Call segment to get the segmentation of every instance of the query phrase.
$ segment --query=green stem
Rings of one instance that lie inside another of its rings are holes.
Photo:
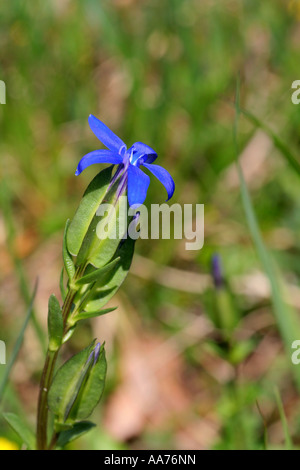
[[[53,450],[55,447],[56,446],[59,434],[55,432],[54,433],[52,437],[51,441],[49,445],[48,450]]]
[[[48,396],[48,392],[51,385],[55,367],[57,356],[59,351],[54,352],[48,351],[46,357],[45,363],[40,386],[40,391],[38,407],[37,430],[37,450],[46,450],[47,446],[47,437],[48,415],[48,407],[47,402]]]
[[[53,378],[56,363],[60,348],[56,351],[50,351],[48,348],[40,385],[40,391],[38,404],[37,423],[37,450],[46,450],[48,447],[47,433],[48,423],[48,394]],[[67,321],[70,313],[74,298],[76,294],[76,290],[71,288],[68,293],[63,305],[62,313],[64,328],[64,335],[67,331]],[[86,266],[84,265],[78,267],[74,276],[74,282],[82,276]]]

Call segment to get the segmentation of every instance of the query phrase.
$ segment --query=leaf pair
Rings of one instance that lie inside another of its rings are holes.
[[[116,258],[114,258],[119,260],[111,270],[106,272],[98,282],[97,281],[82,304],[82,311],[92,314],[94,312],[101,310],[117,291],[125,279],[127,275],[131,265],[134,252],[135,241],[129,238],[120,244],[115,254]]]
[[[91,264],[97,268],[105,266],[113,257],[122,238],[126,232],[127,228],[126,211],[127,207],[120,207],[121,199],[116,199],[117,183],[109,189],[109,185],[111,181],[113,167],[109,167],[98,174],[89,185],[83,197],[72,221],[66,229],[65,244],[66,252],[77,257],[76,262],[77,266],[87,264]],[[70,260],[64,255],[66,271],[70,270]]]
[[[56,427],[58,431],[64,430],[72,427],[74,423],[79,422],[88,418],[101,398],[104,388],[107,368],[104,345],[102,345],[100,351],[96,353],[93,342],[90,346],[74,356],[70,359],[59,369],[54,378],[48,397],[48,404],[50,409],[56,417]]]

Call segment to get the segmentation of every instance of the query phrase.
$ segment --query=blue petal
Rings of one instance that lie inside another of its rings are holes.
[[[89,153],[84,156],[80,161],[76,170],[75,175],[78,176],[84,170],[89,166],[96,163],[103,163],[120,164],[123,160],[122,156],[115,152],[111,152],[110,150],[97,150]]]
[[[145,144],[141,142],[136,142],[132,147],[134,151],[132,158],[131,163],[137,166],[141,164],[143,164],[142,161],[143,159],[144,162],[151,163],[157,158],[157,154],[152,148]],[[144,157],[140,162],[136,162],[139,158]]]
[[[147,192],[150,182],[149,176],[144,173],[138,168],[130,164],[128,168],[128,201],[130,207],[136,208],[143,204],[146,198]]]
[[[117,136],[101,121],[91,114],[88,119],[90,127],[93,132],[102,143],[111,150],[119,152],[123,147],[126,151],[126,146],[124,142]]]
[[[149,164],[144,162],[143,166],[144,166],[162,183],[166,189],[168,194],[168,200],[172,197],[175,190],[175,184],[170,174],[162,167],[158,165]]]

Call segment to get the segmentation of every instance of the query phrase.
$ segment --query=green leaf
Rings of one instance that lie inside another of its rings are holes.
[[[6,366],[4,374],[2,380],[0,384],[0,401],[2,400],[5,389],[8,382],[11,370],[18,355],[20,349],[22,345],[25,332],[29,321],[32,315],[33,309],[33,305],[37,290],[37,284],[36,282],[34,289],[30,302],[25,320],[17,339],[8,363]]]
[[[81,306],[81,310],[88,312],[95,312],[101,310],[106,303],[111,299],[125,279],[130,268],[134,252],[135,241],[128,237],[119,247],[115,256],[120,258],[120,262],[109,272],[104,275],[100,282],[96,283]]]
[[[65,423],[68,425],[87,418],[92,412],[99,401],[102,395],[105,383],[107,365],[106,364],[104,345],[100,348],[96,363],[95,360],[95,352],[91,355],[94,342],[89,347],[74,356],[61,367],[54,378],[52,385],[49,392],[48,403],[50,409],[56,417],[56,430],[61,429],[61,425]]]
[[[71,419],[77,420],[82,420],[88,418],[100,400],[102,396],[105,384],[106,375],[107,369],[107,365],[104,346],[103,344],[100,350],[99,357],[95,365],[93,365],[90,371],[86,382],[84,386],[81,390],[78,396],[70,414]]]
[[[67,294],[66,290],[64,286],[64,268],[62,268],[61,272],[59,285],[60,289],[61,296],[63,301],[65,300]]]
[[[77,256],[87,232],[97,210],[105,195],[111,179],[113,166],[101,171],[93,180],[92,180],[84,194],[80,204],[68,229],[67,236],[67,246],[68,250],[73,256]]]
[[[57,443],[57,447],[59,448],[63,448],[68,444],[74,440],[80,437],[95,427],[95,424],[91,422],[87,421],[84,421],[76,423],[75,424],[72,428],[72,429],[61,432],[58,439]]]
[[[109,308],[98,311],[92,312],[87,312],[83,311],[78,314],[73,317],[75,318],[71,318],[70,322],[68,322],[70,325],[71,326],[75,325],[78,321],[86,320],[92,318],[104,315],[111,312],[116,310],[118,308],[116,307],[112,307],[114,308]]]
[[[128,223],[127,218],[127,204],[124,199],[120,198],[115,206],[113,202],[115,195],[113,190],[112,192],[112,198],[107,201],[111,204],[111,212],[101,217],[97,216],[95,218],[94,235],[89,246],[88,262],[97,268],[104,266],[114,255],[121,241],[127,230]],[[102,238],[99,237],[102,232],[103,234]]]
[[[48,323],[49,345],[49,351],[57,351],[60,347],[62,343],[63,335],[63,321],[61,308],[58,300],[53,293],[49,298],[48,309]]]
[[[68,219],[65,227],[63,241],[63,255],[64,265],[67,273],[70,280],[72,280],[75,274],[75,268],[72,257],[69,252],[67,246],[67,235],[68,229],[70,225],[70,220]]]
[[[75,283],[80,286],[80,285],[89,284],[97,281],[102,278],[103,274],[104,274],[112,270],[119,262],[120,260],[120,256],[109,263],[102,267],[98,269],[97,269],[90,273],[84,276]]]
[[[48,404],[51,411],[57,418],[58,422],[63,423],[65,422],[69,411],[75,400],[82,384],[83,376],[86,370],[85,367],[92,348],[94,344],[94,341],[90,346],[74,356],[70,359],[57,371],[48,395]]]
[[[62,343],[63,344],[64,344],[71,338],[75,331],[76,327],[76,325],[73,325],[67,332],[63,338]]]
[[[34,434],[28,426],[16,415],[12,413],[3,413],[3,417],[12,428],[19,436],[22,440],[27,446],[30,450],[34,450],[35,448],[35,438]]]

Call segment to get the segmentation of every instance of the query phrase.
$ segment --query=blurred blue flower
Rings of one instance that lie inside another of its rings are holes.
[[[156,153],[152,148],[145,144],[140,142],[136,142],[128,149],[124,142],[117,136],[102,122],[92,115],[89,115],[89,122],[90,128],[97,137],[109,150],[96,150],[89,153],[80,160],[75,175],[79,175],[85,169],[89,166],[96,163],[107,163],[120,165],[117,175],[123,170],[126,177],[126,181],[128,192],[128,199],[130,207],[137,207],[144,203],[150,182],[150,178],[140,169],[140,165],[146,167],[164,186],[167,191],[168,197],[167,201],[172,197],[175,189],[175,185],[173,180],[169,173],[163,167],[153,164],[157,157]]]
[[[215,287],[218,289],[222,288],[224,285],[224,281],[222,269],[221,259],[219,255],[215,253],[212,257],[212,274]]]

